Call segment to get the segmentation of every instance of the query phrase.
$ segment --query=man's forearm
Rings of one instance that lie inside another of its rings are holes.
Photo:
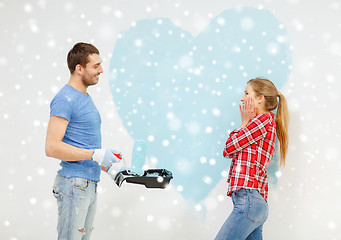
[[[92,159],[93,149],[84,149],[72,146],[72,145],[62,142],[63,141],[57,142],[48,142],[47,140],[45,148],[45,152],[48,157],[52,157],[63,161],[75,161],[86,160],[90,160]]]

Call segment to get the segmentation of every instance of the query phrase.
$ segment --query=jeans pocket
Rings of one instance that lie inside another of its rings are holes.
[[[264,200],[257,198],[251,196],[250,199],[249,207],[248,218],[252,221],[256,223],[263,223],[267,219],[268,213],[268,206],[266,202]]]
[[[246,196],[247,195],[239,194],[236,192],[234,192],[233,196],[232,194],[232,199],[234,206],[234,210],[240,212],[240,213],[244,212],[246,203]]]
[[[89,180],[80,178],[74,178],[74,180],[72,186],[73,188],[81,190],[85,190],[84,191],[88,189],[90,182],[89,184]]]

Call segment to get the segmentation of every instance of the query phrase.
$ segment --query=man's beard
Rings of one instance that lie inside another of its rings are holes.
[[[82,76],[81,80],[83,84],[87,87],[92,85],[96,85],[98,81],[94,82],[96,81],[90,81],[96,77],[91,77],[88,75],[85,76]]]

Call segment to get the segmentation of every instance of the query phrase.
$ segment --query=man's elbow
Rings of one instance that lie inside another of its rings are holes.
[[[54,145],[50,143],[47,142],[45,145],[45,155],[48,157],[55,157],[56,153],[56,149],[53,147]]]

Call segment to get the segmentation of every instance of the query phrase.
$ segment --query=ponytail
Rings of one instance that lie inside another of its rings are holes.
[[[285,160],[288,148],[288,127],[289,117],[287,103],[285,98],[279,91],[277,95],[279,98],[279,103],[278,105],[276,119],[275,117],[276,127],[277,137],[280,143],[280,166],[285,166]]]
[[[275,86],[270,80],[263,78],[256,78],[248,81],[251,85],[257,96],[264,96],[265,100],[265,106],[266,110],[271,111],[277,109],[277,114],[275,119],[276,127],[277,137],[280,143],[280,165],[283,166],[285,165],[285,160],[288,148],[288,144],[289,140],[288,135],[288,128],[289,116],[287,104],[285,97],[279,92]]]

